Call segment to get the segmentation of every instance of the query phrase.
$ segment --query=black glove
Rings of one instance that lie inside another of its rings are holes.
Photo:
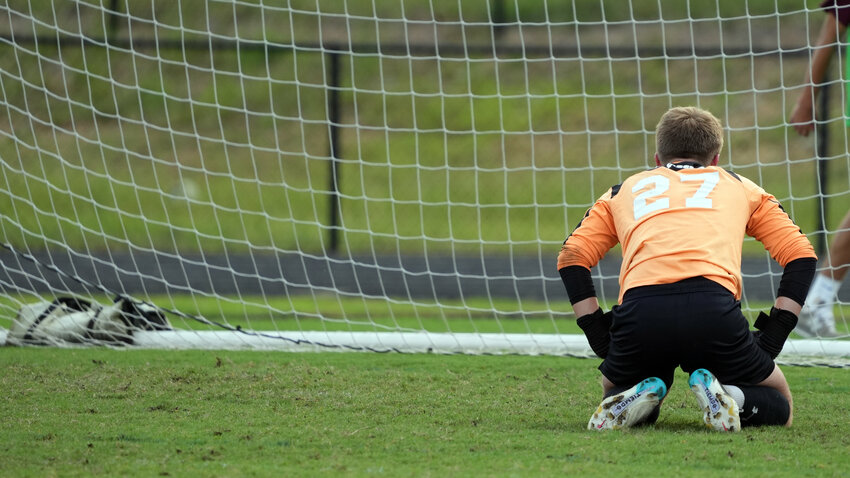
[[[773,307],[770,312],[769,316],[763,312],[760,313],[753,325],[761,332],[756,334],[756,339],[759,346],[771,356],[774,360],[781,351],[786,340],[791,332],[796,326],[798,319],[796,315],[789,311]]]
[[[612,312],[603,313],[600,307],[595,312],[582,316],[577,319],[577,324],[583,331],[588,340],[590,346],[594,353],[601,358],[606,358],[609,349],[610,337],[610,330],[612,322]]]

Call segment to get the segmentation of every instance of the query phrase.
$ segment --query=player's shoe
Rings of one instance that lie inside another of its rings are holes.
[[[661,379],[656,377],[652,377],[644,380],[627,390],[604,399],[592,416],[588,424],[588,429],[595,430],[617,429],[630,427],[644,423],[667,393],[667,387]]]
[[[695,395],[700,406],[704,412],[703,420],[708,428],[719,431],[738,432],[741,428],[741,423],[739,415],[739,408],[736,402],[724,389],[721,384],[712,373],[705,369],[699,369],[690,374],[689,385]]]
[[[836,337],[839,335],[835,326],[835,321],[832,304],[827,302],[814,300],[810,300],[803,306],[796,328],[793,330],[800,336],[808,338],[827,337]]]

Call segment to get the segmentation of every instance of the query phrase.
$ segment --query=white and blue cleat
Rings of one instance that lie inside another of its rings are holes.
[[[601,430],[627,428],[644,423],[660,403],[667,393],[667,387],[661,379],[656,377],[652,377],[644,380],[624,392],[613,395],[604,399],[598,407],[588,423],[588,430]]]
[[[699,369],[690,374],[689,385],[704,413],[703,420],[708,428],[718,431],[738,432],[741,428],[741,423],[739,415],[739,407],[735,401],[723,388],[721,384],[712,373],[705,369]]]

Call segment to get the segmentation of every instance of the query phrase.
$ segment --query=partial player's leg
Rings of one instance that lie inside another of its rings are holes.
[[[744,398],[740,403],[742,426],[783,425],[790,428],[793,421],[793,400],[787,380],[779,367],[775,366],[773,371],[768,378],[754,386],[739,386]]]
[[[845,215],[838,227],[830,246],[827,261],[829,268],[831,278],[839,282],[843,281],[850,268],[850,210]]]
[[[803,337],[834,337],[840,335],[836,329],[834,313],[833,308],[837,299],[837,294],[850,267],[850,212],[849,210],[838,227],[823,263],[826,269],[817,274],[810,288],[795,331]]]
[[[829,271],[816,274],[800,314],[798,323],[794,331],[802,337],[834,337],[839,335],[836,329],[833,309],[837,299],[837,294],[842,282],[829,277]]]
[[[711,429],[736,431],[742,427],[759,426],[790,426],[793,420],[793,402],[789,386],[782,372],[766,352],[760,349],[748,331],[738,341],[729,339],[727,345],[714,344],[718,354],[712,359],[698,358],[698,362],[687,362],[705,364],[705,369],[694,370],[689,382],[704,413],[704,421]],[[689,372],[690,365],[683,364],[683,369]],[[734,404],[735,411],[729,410],[730,402]]]
[[[791,426],[793,419],[792,413],[793,403],[789,387],[780,369],[775,366],[774,370],[768,378],[755,385],[743,385],[721,384],[712,373],[704,369],[695,370],[691,375],[689,383],[704,414],[704,421],[709,428],[720,431],[738,431],[743,427],[772,426]]]

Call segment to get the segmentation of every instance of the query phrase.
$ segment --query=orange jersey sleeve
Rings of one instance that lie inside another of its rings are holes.
[[[628,177],[623,184],[608,191],[590,209],[580,224],[565,241],[558,258],[558,269],[573,265],[591,268],[617,243],[621,243],[623,258],[620,273],[620,301],[627,290],[639,286],[669,283],[702,275],[722,285],[740,298],[742,293],[741,254],[744,236],[749,235],[762,242],[774,259],[783,267],[792,260],[805,257],[816,257],[810,242],[784,211],[776,199],[753,182],[717,167],[691,168],[677,170],[660,167]]]

